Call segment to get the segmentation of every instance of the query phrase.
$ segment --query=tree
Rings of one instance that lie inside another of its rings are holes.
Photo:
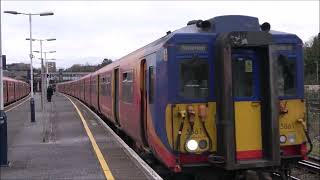
[[[104,58],[102,62],[102,63],[97,66],[97,70],[100,69],[105,66],[112,63],[112,60],[107,58]]]
[[[94,72],[97,66],[93,65],[85,64],[87,65],[75,64],[73,65],[69,68],[68,68],[65,70],[63,71],[68,72]]]
[[[66,72],[93,72],[113,62],[111,61],[113,60],[106,58],[104,58],[102,62],[100,64],[96,65],[91,65],[87,63],[85,65],[81,64],[75,64],[71,66],[71,67],[64,70]]]
[[[304,54],[304,62],[305,80],[305,84],[315,84],[317,81],[316,76],[317,78],[316,72],[317,74],[317,65],[318,67],[318,74],[319,72],[320,66],[319,68],[320,62],[320,34],[319,32],[318,36],[314,36],[311,40],[305,43],[303,48]],[[319,78],[319,73],[318,76]]]

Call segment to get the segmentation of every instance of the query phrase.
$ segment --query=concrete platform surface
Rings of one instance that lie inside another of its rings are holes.
[[[55,94],[51,103],[46,102],[44,110],[41,109],[40,96],[35,95],[36,111],[36,123],[30,123],[30,110],[28,98],[18,107],[7,112],[8,120],[8,158],[10,162],[9,167],[0,167],[0,179],[100,179],[106,179],[105,171],[100,161],[101,157],[97,158],[96,149],[93,148],[92,141],[88,136],[88,134],[80,117],[74,106],[70,100],[77,106],[83,117],[96,142],[97,146],[100,150],[111,173],[114,179],[155,179],[147,171],[137,164],[117,141],[112,135],[99,121],[96,116],[74,98],[68,99],[63,95]]]

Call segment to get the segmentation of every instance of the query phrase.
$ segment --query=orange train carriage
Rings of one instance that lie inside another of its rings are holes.
[[[22,81],[13,79],[12,78],[4,77],[3,82],[4,101],[5,106],[6,105],[11,103],[24,97],[29,94],[30,90],[30,88],[28,84]]]

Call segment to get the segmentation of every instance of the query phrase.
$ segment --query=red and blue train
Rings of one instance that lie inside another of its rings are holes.
[[[172,172],[176,173],[190,171],[196,173],[195,169],[208,168],[241,177],[249,170],[275,170],[281,174],[283,178],[287,177],[290,163],[306,158],[307,152],[307,136],[304,97],[302,42],[300,38],[294,34],[270,30],[270,23],[259,24],[258,18],[247,16],[232,15],[216,17],[205,21],[199,20],[190,21],[187,26],[172,32],[168,32],[165,36],[78,80],[57,84],[58,91],[76,97],[100,113],[134,141],[136,149],[142,152],[149,152]]]

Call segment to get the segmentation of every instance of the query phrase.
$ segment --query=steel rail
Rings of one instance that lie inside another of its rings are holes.
[[[301,160],[303,161],[299,161],[298,164],[303,167],[306,167],[307,170],[311,172],[318,173],[320,173],[320,164],[310,161],[306,160]]]
[[[298,178],[293,176],[289,175],[289,178],[293,180],[302,180]],[[281,175],[277,173],[273,173],[273,175],[280,177]]]

